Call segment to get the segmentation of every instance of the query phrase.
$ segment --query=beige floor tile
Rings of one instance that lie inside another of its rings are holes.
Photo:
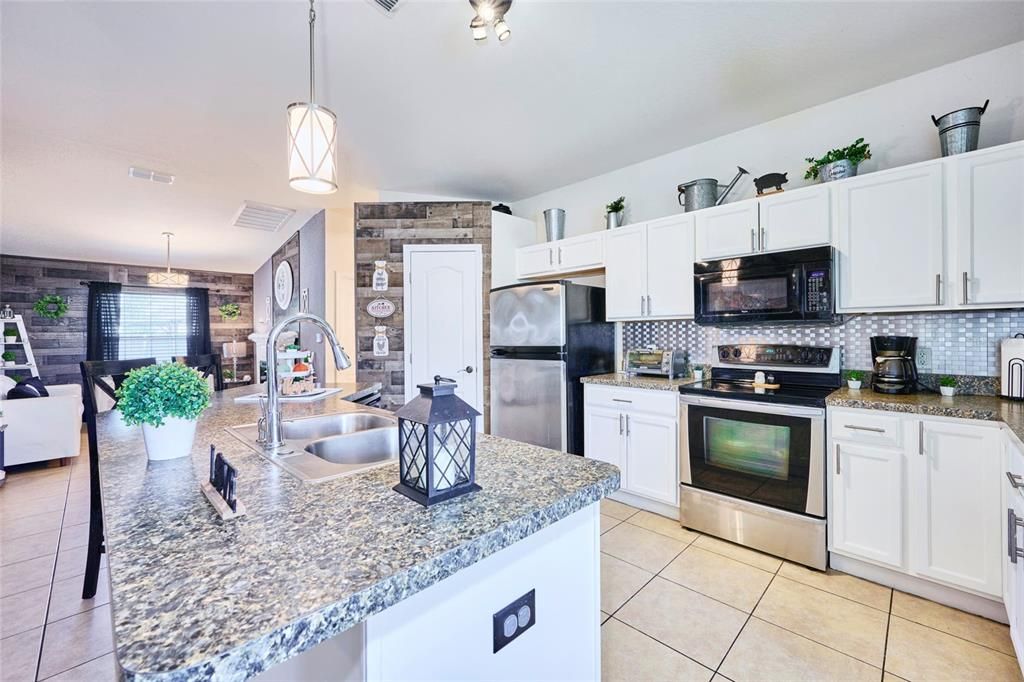
[[[87,545],[88,537],[89,523],[85,523],[70,525],[65,523],[61,530],[58,551],[62,551]]]
[[[601,553],[601,610],[609,614],[613,613],[635,594],[653,577],[653,573],[644,570],[606,554]]]
[[[622,521],[613,517],[601,513],[600,518],[600,532],[603,534],[622,522]]]
[[[730,542],[706,535],[702,535],[693,543],[703,549],[717,553],[767,571],[776,572],[782,564],[782,560]]]
[[[659,572],[685,548],[686,544],[661,534],[627,523],[622,523],[601,536],[601,547],[602,551],[654,573]]]
[[[624,520],[630,517],[639,511],[635,508],[607,498],[600,500],[600,509],[601,513],[620,520]]]
[[[699,534],[681,527],[678,520],[669,518],[646,511],[640,511],[629,519],[630,523],[672,538],[688,545],[696,540]]]
[[[113,682],[117,681],[116,661],[113,653],[110,653],[46,679],[46,682]]]
[[[69,493],[76,493],[85,491],[89,491],[90,481],[88,475],[77,475],[70,478]]]
[[[56,566],[54,570],[54,580],[59,581],[76,576],[80,576],[84,574],[88,547],[84,546],[60,552],[57,555]],[[107,565],[107,555],[102,553],[100,565],[104,569]]]
[[[1013,657],[892,615],[889,630],[887,652],[885,664],[886,670],[907,680],[918,681],[947,680],[993,680],[1008,681],[1021,679],[1020,670],[1017,660]]]
[[[777,576],[771,584],[754,612],[755,616],[873,665],[882,668],[886,637],[887,614],[883,612],[829,593]]]
[[[748,617],[744,612],[659,577],[655,578],[615,614],[616,618],[712,669],[717,668]]]
[[[26,501],[7,499],[0,491],[0,515],[9,520],[51,511],[59,511],[65,507],[66,498],[64,494]]]
[[[84,611],[109,603],[110,596],[109,573],[107,569],[100,569],[96,594],[92,599],[86,600],[81,599],[83,583],[83,576],[77,576],[53,583],[51,592],[47,617],[47,622],[53,622]]]
[[[0,682],[36,682],[36,670],[43,632],[44,628],[40,627],[8,638],[0,639]]]
[[[999,623],[908,594],[896,591],[893,596],[892,614],[996,650],[1014,656],[1014,650],[1007,626]]]
[[[900,677],[894,675],[887,671],[884,671],[882,677],[882,682],[909,682]]]
[[[613,618],[602,627],[601,658],[602,680],[606,682],[667,681],[679,682],[694,681],[708,682],[714,673],[709,669]]]
[[[755,606],[774,576],[774,574],[715,553],[710,552],[691,545],[659,574],[663,577],[749,613]]]
[[[13,519],[0,518],[0,541],[5,541],[60,528],[62,515],[62,511],[56,510]]]
[[[68,479],[52,480],[44,478],[30,484],[7,487],[6,483],[0,491],[5,503],[11,504],[26,503],[66,494],[68,489]]]
[[[825,573],[785,561],[778,574],[792,580],[836,594],[883,611],[889,611],[892,589],[843,573],[829,569]]]
[[[42,626],[45,620],[49,590],[49,586],[43,586],[5,597],[0,599],[0,638],[4,638]]]
[[[743,629],[721,667],[720,672],[736,682],[744,682],[748,680],[785,680],[789,681],[806,680],[861,680],[877,682],[882,671],[863,662],[764,621],[753,617]]]
[[[8,474],[3,485],[2,490],[8,491],[16,488],[20,488],[30,486],[36,487],[50,485],[61,481],[66,482],[69,480],[70,468],[65,469],[58,468],[54,469],[42,469]]]
[[[64,511],[63,523],[67,525],[75,525],[89,522],[90,508],[88,504],[79,504],[74,506],[68,506]]]
[[[50,624],[46,626],[38,678],[43,679],[65,671],[113,651],[113,638],[110,605],[105,605]]]
[[[0,597],[4,597],[36,587],[48,585],[53,573],[55,555],[49,555],[21,562],[0,566]]]
[[[34,534],[11,540],[0,542],[0,566],[5,565],[56,553],[59,534],[59,528]]]
[[[600,619],[602,624],[603,624],[610,618],[610,614],[609,614],[602,610],[600,613]]]

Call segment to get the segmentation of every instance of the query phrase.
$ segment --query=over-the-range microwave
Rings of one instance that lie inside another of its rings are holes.
[[[833,277],[833,248],[828,246],[811,248],[694,263],[695,320],[698,324],[713,325],[780,322],[791,323],[831,323],[836,322]]]

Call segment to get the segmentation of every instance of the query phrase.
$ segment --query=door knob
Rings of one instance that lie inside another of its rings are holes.
[[[460,373],[464,372],[468,374],[472,374],[474,372],[474,368],[472,366],[467,366],[465,369],[461,369],[457,371]]]

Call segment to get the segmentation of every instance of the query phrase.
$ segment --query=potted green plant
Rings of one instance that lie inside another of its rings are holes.
[[[861,388],[863,377],[864,379],[864,372],[860,370],[850,370],[847,374],[847,383],[849,388],[853,390],[857,390]]]
[[[230,321],[238,319],[241,314],[241,309],[239,305],[235,303],[226,303],[219,306],[218,309],[223,319]]]
[[[864,138],[858,138],[852,145],[839,149],[832,149],[820,158],[806,157],[806,161],[811,164],[805,174],[804,179],[816,179],[820,178],[822,182],[827,182],[857,175],[857,166],[865,160],[871,158],[870,145],[864,142]]]
[[[12,340],[17,338],[18,332],[16,328],[6,328],[2,331],[6,341],[9,342]]]
[[[10,351],[5,351],[0,355],[5,365],[11,366],[15,364],[15,354]]]
[[[606,225],[607,229],[613,229],[623,224],[623,215],[625,204],[625,197],[621,196],[606,205]]]
[[[117,392],[119,410],[126,424],[142,426],[147,453],[150,460],[163,460],[186,456],[191,452],[198,416],[210,405],[210,387],[199,372],[180,363],[163,363],[144,367],[130,371]]]
[[[955,377],[946,375],[939,378],[939,385],[940,393],[944,396],[951,397],[955,395],[957,383]]]

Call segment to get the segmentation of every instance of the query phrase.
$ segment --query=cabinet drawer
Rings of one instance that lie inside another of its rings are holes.
[[[833,438],[862,443],[866,443],[897,448],[901,447],[901,420],[899,415],[870,410],[833,410],[829,416],[831,420],[831,430]]]
[[[641,412],[674,418],[678,418],[678,407],[679,393],[672,391],[664,391],[641,389],[624,388],[587,384],[585,388],[585,402],[587,406],[603,407],[632,412]]]

